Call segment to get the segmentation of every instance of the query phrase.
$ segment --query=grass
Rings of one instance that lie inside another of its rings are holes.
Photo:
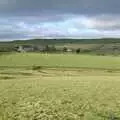
[[[32,53],[28,54],[14,54],[4,55],[0,56],[0,116],[0,120],[120,120],[120,74],[120,57],[104,56],[77,55],[70,55],[72,54],[67,55],[47,54],[34,54]]]
[[[120,69],[120,57],[106,56],[102,56],[88,55],[84,55],[66,54],[48,54],[30,53],[27,53],[23,54],[15,54],[1,55],[0,58],[0,66],[14,67],[17,66],[33,66],[50,67],[59,67],[66,68],[64,67],[73,68],[92,68],[115,69]]]

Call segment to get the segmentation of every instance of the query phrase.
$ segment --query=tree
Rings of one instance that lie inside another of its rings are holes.
[[[76,48],[76,53],[79,54],[80,52],[80,48],[78,48],[77,50]]]
[[[45,47],[45,51],[49,51],[49,46],[47,44]]]
[[[54,51],[52,52],[56,51],[56,49],[54,45],[52,45],[50,49],[50,51]]]
[[[65,46],[63,49],[63,52],[67,52],[67,48]]]
[[[56,49],[54,45],[50,46],[46,45],[45,47],[45,51],[50,52],[55,52],[56,50]]]

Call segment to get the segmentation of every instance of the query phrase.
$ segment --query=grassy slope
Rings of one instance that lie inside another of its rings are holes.
[[[16,45],[21,45],[19,44],[25,45],[23,44],[27,45],[25,44],[30,45],[49,45],[49,44],[51,45],[56,44],[54,45],[59,45],[63,44],[61,45],[68,44],[107,44],[120,43],[120,39],[110,38],[108,38],[104,39],[106,38],[96,39],[66,39],[62,38],[64,39],[37,39],[23,40],[18,40],[12,41],[0,42],[0,47],[3,46],[8,46],[8,48],[11,44],[11,46]]]
[[[18,41],[20,40],[16,41],[14,41],[10,43],[19,44],[60,44],[71,43],[76,44],[80,43],[83,44],[81,43],[86,44],[84,43],[89,44],[87,43],[92,44],[96,44],[103,43],[101,44],[115,43],[120,43],[120,39],[118,38],[119,39],[112,38],[108,38],[104,39],[106,38],[96,39],[66,39],[62,38],[64,39],[34,39],[28,40]]]
[[[0,58],[0,66],[32,66],[36,65],[39,66],[56,67],[71,67],[75,68],[76,67],[81,68],[79,67],[88,68],[105,68],[116,69],[120,69],[120,57],[106,56],[100,56],[88,55],[84,55],[66,54],[48,54],[30,53],[25,53],[21,54],[11,54],[1,55]]]

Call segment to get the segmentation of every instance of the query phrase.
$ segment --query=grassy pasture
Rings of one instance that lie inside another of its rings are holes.
[[[60,44],[55,47],[58,48],[63,48],[64,47],[76,49],[77,48],[85,49],[89,49],[97,47],[98,47],[102,44],[74,44],[70,43],[72,44],[69,43],[67,44]]]
[[[52,67],[58,67],[79,68],[95,68],[112,69],[120,69],[120,57],[108,56],[102,56],[88,55],[84,55],[66,54],[48,54],[30,53],[25,53],[21,54],[15,53],[17,54],[0,55],[0,66],[14,67],[17,66],[35,66]]]
[[[0,58],[0,120],[120,120],[120,61],[120,57],[104,56],[77,55],[49,54],[44,54],[27,53],[23,54],[15,54],[1,55]],[[38,66],[44,66],[42,67]]]

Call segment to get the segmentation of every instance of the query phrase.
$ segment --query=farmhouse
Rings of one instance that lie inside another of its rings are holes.
[[[40,51],[44,51],[45,47],[44,46],[40,46],[26,45],[21,45],[17,47],[17,51],[20,52],[31,52]]]
[[[68,52],[72,52],[73,50],[69,48],[65,51]]]

